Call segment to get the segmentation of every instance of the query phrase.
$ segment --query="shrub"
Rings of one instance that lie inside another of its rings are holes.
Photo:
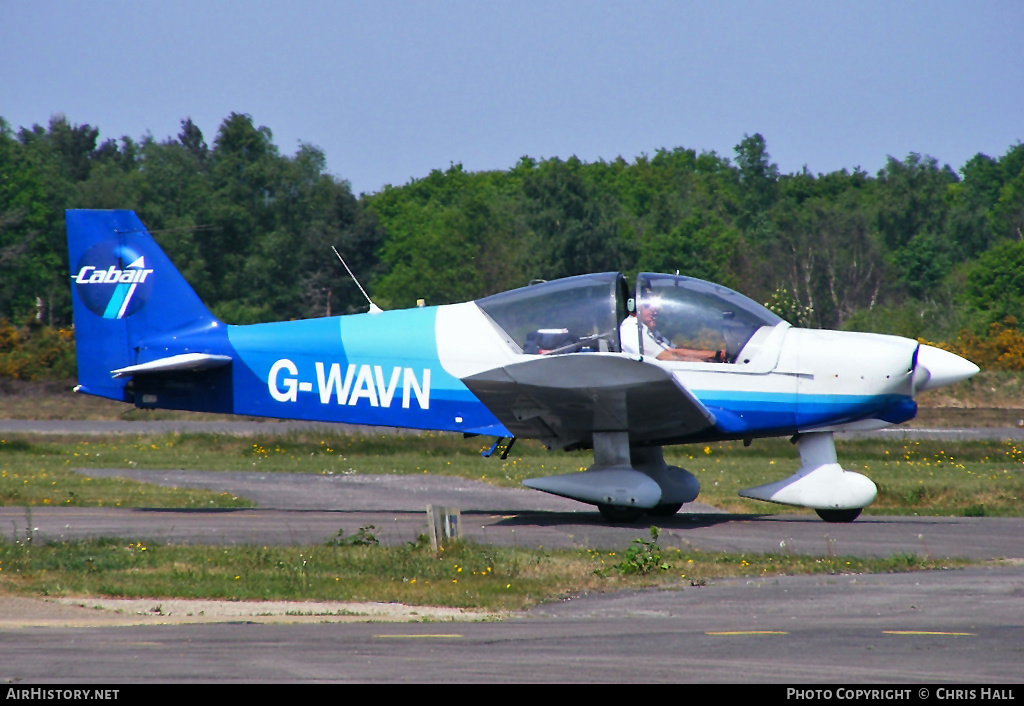
[[[24,380],[62,379],[76,376],[75,342],[73,330],[40,325],[33,320],[22,327],[17,327],[6,319],[0,319],[0,377]]]

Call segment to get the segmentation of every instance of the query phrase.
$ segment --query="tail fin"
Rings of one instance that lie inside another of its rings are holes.
[[[162,360],[198,355],[208,363],[212,353],[224,352],[224,326],[206,307],[156,243],[133,211],[67,210],[66,217],[79,379],[79,391],[129,402],[135,402],[129,383],[133,369],[145,364],[151,368]]]

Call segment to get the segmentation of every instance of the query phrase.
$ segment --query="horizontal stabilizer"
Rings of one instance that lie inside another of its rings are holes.
[[[118,378],[133,375],[159,373],[177,371],[203,370],[227,365],[232,362],[231,356],[199,353],[186,353],[159,359],[145,363],[121,368],[110,371],[113,377]]]

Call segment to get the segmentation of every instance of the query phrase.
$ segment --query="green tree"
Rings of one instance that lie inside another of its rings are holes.
[[[777,165],[771,162],[765,140],[761,134],[756,133],[752,136],[748,135],[735,147],[741,203],[741,211],[739,217],[739,225],[755,239],[766,239],[771,237],[773,233],[770,211],[777,198],[779,173]]]
[[[643,271],[675,273],[712,281],[732,287],[740,286],[733,271],[738,251],[742,250],[740,233],[713,214],[692,211],[667,233],[656,233],[647,238],[639,262],[639,269]]]
[[[83,181],[88,177],[97,151],[96,147],[99,130],[88,125],[71,125],[63,115],[56,115],[51,120],[45,137],[60,160],[60,164],[65,178],[71,182]]]
[[[57,148],[49,133],[38,125],[19,131],[16,140],[5,122],[0,128],[0,173],[5,174],[0,183],[0,312],[16,322],[39,310],[47,323],[60,324],[70,321],[70,293],[67,281],[67,258],[62,211],[74,190],[67,158]],[[68,127],[62,117],[51,122],[76,134],[91,134],[91,129],[79,130]]]
[[[613,193],[597,191],[584,175],[585,166],[579,159],[573,157],[566,161],[555,158],[543,162],[523,179],[527,225],[534,232],[543,260],[537,264],[540,276],[548,279],[594,272],[618,270],[628,255],[624,252],[624,242],[618,237],[615,219],[618,207]]]
[[[978,154],[966,163],[961,171],[963,178],[961,182],[950,186],[948,192],[949,216],[947,224],[949,242],[953,245],[952,256],[955,261],[962,261],[976,256],[989,247],[995,238],[989,215],[992,207],[998,199],[1002,181],[1001,171],[997,161],[985,155]]]
[[[804,323],[833,328],[838,327],[859,309],[874,307],[888,292],[889,275],[882,248],[871,228],[870,205],[872,197],[869,177],[862,171],[842,171],[815,176],[805,171],[780,179],[778,197],[773,213],[777,231],[760,266],[762,270],[769,272],[774,292],[782,290],[795,302]]]
[[[996,202],[992,206],[990,219],[992,230],[997,238],[1007,238],[1024,239],[1024,144],[1018,144],[999,160],[999,166],[1002,178],[1002,184]]]
[[[890,157],[885,167],[878,174],[876,229],[888,252],[893,273],[907,292],[914,296],[925,296],[939,285],[954,263],[955,245],[948,240],[947,218],[949,210],[948,194],[958,182],[956,174],[947,166],[940,168],[936,159],[913,153],[901,162]]]
[[[1008,317],[1018,317],[1024,309],[1024,241],[1011,241],[1001,243],[981,255],[967,273],[966,297],[970,305],[983,313],[984,326],[1001,321]]]
[[[377,280],[374,291],[390,306],[409,306],[421,298],[431,305],[462,301],[480,296],[496,283],[484,280],[484,273],[501,264],[500,259],[492,260],[489,250],[510,228],[494,205],[499,200],[494,185],[487,175],[471,175],[463,170],[462,165],[452,165],[447,171],[434,170],[424,179],[414,180],[404,187],[390,187],[369,200],[369,204],[388,235],[379,255],[389,271]]]

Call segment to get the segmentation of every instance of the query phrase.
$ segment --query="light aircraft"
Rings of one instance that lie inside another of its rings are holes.
[[[836,431],[878,429],[916,416],[915,394],[971,377],[979,367],[954,354],[898,336],[795,328],[760,304],[725,287],[688,277],[642,273],[633,289],[619,272],[585,275],[541,283],[465,303],[322,318],[251,325],[225,325],[207,309],[132,211],[70,210],[66,213],[79,379],[76,391],[131,403],[140,408],[164,408],[491,435],[507,448],[517,438],[539,439],[550,449],[593,449],[594,463],[586,471],[527,480],[525,486],[594,505],[612,522],[673,514],[699,494],[697,477],[663,461],[664,445],[791,436],[799,449],[800,467],[786,479],[740,491],[741,496],[814,509],[827,522],[852,522],[877,494],[873,481],[838,465],[833,437]]]

